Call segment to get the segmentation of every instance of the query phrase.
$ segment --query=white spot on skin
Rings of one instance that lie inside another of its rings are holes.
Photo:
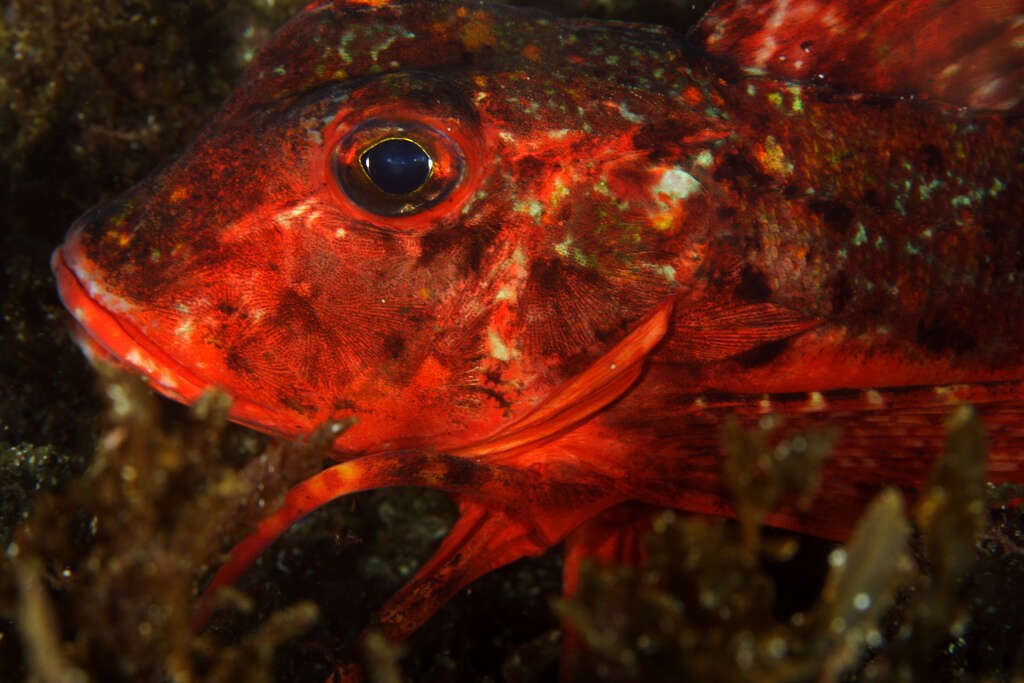
[[[658,183],[652,188],[655,196],[664,194],[673,200],[684,200],[701,190],[701,184],[692,176],[680,168],[674,167],[664,171]]]
[[[133,348],[124,355],[126,361],[142,370],[147,371],[151,370],[152,368],[151,364],[144,358],[138,348]]]
[[[934,390],[937,397],[950,404],[959,404],[961,401],[956,392],[957,388],[956,386],[937,386]]]
[[[673,283],[675,282],[676,270],[673,266],[669,265],[663,265],[659,267],[655,267],[655,270],[665,277],[668,281]]]
[[[494,330],[488,330],[488,338],[490,349],[490,355],[497,360],[504,362],[508,362],[513,356],[512,352],[505,343],[498,333]]]
[[[137,368],[161,386],[173,390],[178,390],[179,386],[177,380],[164,369],[154,364],[149,356],[145,354],[142,350],[136,347],[129,350],[124,357],[126,362]]]
[[[543,212],[543,205],[538,201],[532,198],[524,201],[518,202],[514,205],[514,209],[519,212],[525,213],[532,217],[535,221],[539,223]]]
[[[857,225],[858,230],[852,242],[854,246],[859,246],[867,242],[867,235],[865,227],[862,222],[858,222]]]
[[[194,329],[194,325],[192,319],[185,319],[175,330],[175,334],[180,337],[187,339],[190,337]]]
[[[378,60],[380,52],[384,51],[390,47],[398,37],[393,35],[388,37],[378,46],[369,50],[370,55],[374,62]]]
[[[755,63],[761,68],[764,68],[771,60],[775,53],[777,48],[777,44],[773,36],[767,35],[754,56]]]
[[[827,404],[823,395],[821,392],[810,392],[807,405],[807,409],[811,411],[819,411],[827,408]]]
[[[618,108],[620,115],[629,122],[638,124],[642,123],[646,120],[642,115],[636,114],[630,111],[626,103],[619,103]]]
[[[708,150],[704,150],[695,158],[694,164],[701,167],[708,168],[712,166],[714,159],[712,153]]]
[[[559,256],[564,257],[568,256],[570,247],[573,243],[573,238],[571,234],[567,234],[564,241],[554,246],[554,249]]]
[[[882,394],[878,391],[874,389],[870,389],[865,392],[865,400],[870,406],[878,408],[884,407],[885,403]]]
[[[998,91],[1004,87],[1004,79],[996,76],[979,87],[974,90],[973,97],[983,101],[993,97]]]
[[[353,60],[347,50],[347,45],[356,37],[354,31],[349,30],[342,34],[340,41],[340,45],[338,48],[338,53],[339,55],[345,63],[349,63]]]
[[[298,221],[300,227],[307,225],[311,222],[315,221],[320,215],[318,211],[312,210],[316,204],[315,200],[310,199],[299,203],[281,212],[274,217],[274,221],[284,229],[292,229]]]

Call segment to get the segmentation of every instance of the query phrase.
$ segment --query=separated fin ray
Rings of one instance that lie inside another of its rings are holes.
[[[533,527],[520,516],[510,516],[505,512],[489,508],[465,499],[460,506],[460,518],[432,557],[420,569],[388,602],[377,615],[377,626],[393,641],[403,640],[416,630],[461,589],[481,576],[524,557],[540,555],[550,547],[548,540],[537,536]]]
[[[475,462],[464,457],[415,451],[399,451],[366,456],[333,466],[292,487],[278,510],[260,522],[258,528],[234,547],[227,562],[218,570],[198,600],[191,623],[193,630],[200,631],[212,613],[218,591],[234,583],[262,552],[293,524],[314,510],[345,495],[385,487],[416,486],[440,490],[462,496],[465,505],[477,505],[506,520],[502,524],[514,526],[537,547],[549,547],[589,516],[618,501],[614,486],[599,475],[587,476],[572,468],[563,468],[561,481],[538,470]]]

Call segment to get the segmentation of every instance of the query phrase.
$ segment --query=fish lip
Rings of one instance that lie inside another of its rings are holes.
[[[195,401],[209,385],[186,367],[163,352],[140,330],[127,321],[120,319],[104,307],[90,295],[86,282],[90,280],[72,267],[75,262],[74,253],[78,231],[73,228],[66,242],[55,249],[51,257],[51,269],[55,278],[60,299],[74,320],[71,332],[72,338],[90,361],[100,360],[110,362],[143,375],[161,393],[177,401],[188,403]]]
[[[56,248],[51,256],[51,269],[55,278],[60,299],[73,318],[71,336],[90,362],[106,361],[142,375],[156,391],[173,400],[190,405],[215,385],[202,379],[193,371],[163,351],[138,328],[106,309],[90,295],[86,283],[90,279],[76,270],[75,250],[82,247],[77,241],[81,231],[73,227],[64,244]],[[231,395],[232,403],[230,413],[232,420],[271,435],[289,436],[293,430],[278,430],[273,427],[276,421],[276,411],[259,403]]]

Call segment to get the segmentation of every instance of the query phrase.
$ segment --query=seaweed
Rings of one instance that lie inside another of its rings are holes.
[[[570,661],[576,680],[639,681],[711,680],[724,681],[975,680],[982,674],[1004,676],[1021,671],[1021,633],[983,615],[994,608],[980,600],[977,592],[991,593],[991,585],[978,578],[978,566],[992,566],[993,550],[982,539],[991,538],[989,511],[997,491],[985,491],[985,431],[971,408],[963,405],[949,418],[947,449],[909,517],[901,494],[893,488],[878,493],[858,523],[848,543],[829,551],[827,578],[815,604],[779,618],[774,598],[778,585],[757,556],[776,553],[777,543],[764,544],[750,528],[750,517],[764,516],[777,494],[750,496],[755,487],[733,486],[741,524],[663,513],[657,518],[648,541],[649,561],[644,567],[586,566],[577,597],[554,601],[555,608],[582,638],[589,652]],[[789,478],[765,446],[775,425],[744,430],[733,424],[725,428],[726,479],[785,481]],[[994,507],[995,524],[1020,525],[1020,511]],[[825,444],[831,436],[795,434],[782,443]],[[984,643],[987,653],[967,655],[971,638]],[[1003,631],[1000,641],[987,640],[986,629]],[[967,656],[976,657],[969,672],[964,665]],[[1015,545],[1004,546],[1004,552],[1019,553]],[[787,487],[760,486],[776,492]]]
[[[780,618],[776,596],[780,583],[765,569],[765,559],[783,563],[794,556],[794,536],[767,533],[759,524],[786,495],[813,496],[819,467],[836,436],[833,429],[775,439],[776,419],[747,430],[732,421],[723,427],[724,475],[737,501],[739,522],[662,512],[653,524],[645,567],[586,567],[577,597],[554,601],[555,611],[580,635],[589,653],[569,659],[565,669],[581,680],[648,681],[689,679],[735,681],[916,680],[924,676],[973,680],[963,665],[976,638],[990,649],[974,669],[1004,675],[1018,665],[1019,616],[993,620],[991,575],[1000,573],[1003,586],[1020,574],[1020,510],[1002,506],[1017,490],[985,486],[985,431],[967,405],[949,418],[947,449],[909,517],[897,490],[879,492],[846,545],[829,549],[825,582],[814,604]],[[230,590],[213,629],[195,636],[187,624],[194,597],[226,539],[239,539],[299,481],[321,467],[332,440],[346,425],[332,423],[297,444],[250,443],[260,454],[244,463],[223,451],[228,399],[210,392],[182,416],[162,416],[161,404],[141,379],[101,367],[101,387],[108,404],[96,454],[87,472],[62,492],[43,495],[10,544],[0,582],[0,603],[16,622],[24,645],[25,674],[34,680],[129,680],[166,678],[198,681],[314,679],[352,658],[364,658],[375,681],[402,681],[402,659],[409,650],[369,631],[362,652],[340,647],[341,638],[324,644],[331,651],[304,668],[290,655],[286,676],[273,656],[280,643],[298,637],[317,620],[318,609],[310,600],[289,604],[288,587],[267,595],[267,586],[256,587],[255,598]],[[448,517],[432,513],[430,499],[417,496],[378,499],[372,509],[382,532],[363,548],[362,580],[399,584],[447,529]],[[559,648],[558,632],[550,631],[505,644],[501,669],[507,681],[550,677]],[[468,663],[435,653],[432,661],[418,651],[405,664],[430,678],[463,676]],[[331,560],[309,528],[296,564]],[[337,507],[318,524],[353,531],[366,526]],[[395,520],[417,514],[428,519],[412,531],[395,529]],[[1004,631],[1001,651],[979,632]],[[537,587],[507,585],[514,601]],[[335,550],[353,545],[335,537],[327,541]],[[299,657],[317,640],[303,637]],[[275,566],[291,554],[279,548]],[[1001,524],[991,526],[990,508]]]
[[[289,446],[274,443],[240,470],[230,466],[218,455],[230,403],[222,393],[208,393],[193,406],[184,425],[162,426],[158,400],[139,378],[101,366],[102,385],[109,404],[97,451],[87,472],[59,494],[42,495],[28,521],[19,528],[6,552],[17,593],[17,614],[30,678],[42,680],[256,680],[270,680],[270,658],[276,644],[298,633],[314,621],[317,608],[307,601],[275,614],[253,632],[229,647],[190,632],[189,617],[200,571],[219,553],[223,538],[243,534],[264,508],[272,508],[292,485],[319,468],[332,440],[346,425],[326,425],[306,441]]]

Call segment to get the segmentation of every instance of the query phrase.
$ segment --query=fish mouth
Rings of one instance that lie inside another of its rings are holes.
[[[56,280],[59,297],[73,318],[71,333],[73,340],[91,362],[105,361],[144,375],[159,392],[179,402],[192,403],[205,389],[207,384],[183,365],[164,353],[135,326],[102,306],[89,292],[97,288],[89,286],[91,279],[83,275],[71,265],[76,261],[74,254],[76,244],[70,240],[55,250],[51,258],[51,268]]]
[[[100,303],[96,298],[104,292],[81,263],[87,260],[78,241],[79,231],[72,229],[65,243],[54,250],[51,259],[51,268],[55,278],[60,299],[72,316],[71,337],[91,363],[107,362],[142,375],[156,391],[173,400],[190,405],[206,391],[215,388],[214,384],[205,380],[194,371],[165,352],[125,316],[119,316]],[[266,432],[284,435],[284,431],[277,430],[272,427],[280,417],[277,412],[256,402],[232,396],[231,418],[235,421]]]

